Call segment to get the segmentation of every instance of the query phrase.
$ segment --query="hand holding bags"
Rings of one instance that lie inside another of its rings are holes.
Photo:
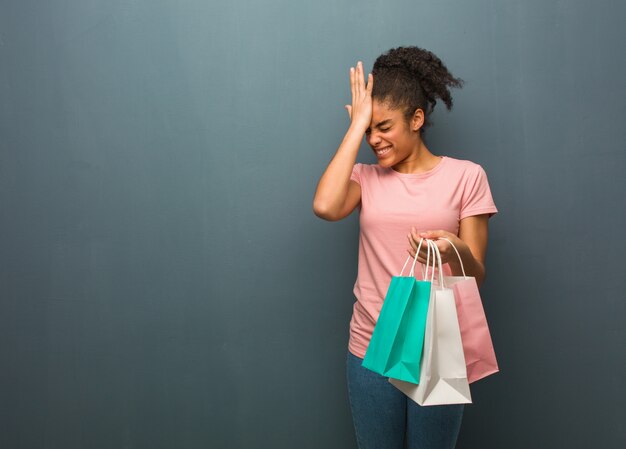
[[[441,238],[449,242],[459,258],[463,276],[444,276],[445,285],[453,289],[456,302],[457,312],[467,370],[469,384],[499,371],[493,346],[478,288],[475,278],[466,276],[460,255],[454,244],[448,238]]]
[[[429,299],[431,292],[431,282],[415,280],[413,273],[417,259],[416,255],[408,277],[401,276],[410,258],[409,256],[399,276],[393,276],[388,290],[362,365],[367,368],[382,375],[399,379],[409,382],[418,383],[420,376],[420,365]]]
[[[439,250],[433,242],[428,241],[429,247],[435,252],[435,263],[438,267],[439,275],[439,285],[432,284],[425,332],[423,356],[419,381],[419,386],[391,376],[389,381],[409,397],[421,405],[433,405],[471,403],[471,397],[468,380],[453,290],[446,287]],[[420,342],[416,341],[413,350],[415,351]]]

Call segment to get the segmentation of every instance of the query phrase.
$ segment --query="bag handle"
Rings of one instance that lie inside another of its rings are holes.
[[[423,238],[421,239],[415,254],[415,260],[412,267],[410,274],[411,277],[415,277],[415,272],[414,270],[417,259],[418,254],[424,239]],[[429,250],[428,254],[430,254],[430,248],[427,249]]]
[[[442,261],[439,249],[438,248],[434,241],[429,241],[430,246],[431,245],[434,252],[436,256],[436,261],[435,261],[438,265],[439,272],[438,281],[439,279],[439,284],[442,290],[445,289],[444,279],[442,265]],[[435,266],[433,266],[432,281],[433,285],[434,284],[434,280]]]
[[[452,247],[456,253],[458,257],[460,264],[462,272],[464,278],[467,278],[464,268],[462,260],[459,252],[456,247],[448,238],[444,237],[440,237],[440,239],[446,240]]]
[[[432,240],[426,239],[428,246],[426,265],[422,265],[422,279],[427,281],[428,274],[428,270],[431,265],[430,258],[431,260],[431,246],[435,244]],[[432,266],[431,278],[430,280],[432,284],[434,281],[434,277],[437,266],[436,263],[435,251],[433,248],[432,253],[432,261],[433,259]],[[419,246],[418,249],[419,252]]]
[[[427,281],[428,271],[431,264],[430,261],[431,248],[433,244],[432,240],[427,239],[428,249],[426,265],[422,267],[423,275],[423,279]],[[432,266],[431,279],[430,278],[431,285],[434,281],[434,277],[436,268],[436,261],[435,252],[432,248]]]
[[[420,242],[418,246],[412,266],[409,274],[409,278],[414,276],[414,268],[417,261],[417,256],[421,247],[422,243],[424,239],[420,239]],[[402,276],[405,269],[408,263],[411,258],[411,256],[409,255],[400,273],[400,276]]]
[[[440,283],[443,289],[443,274],[441,256],[437,246],[433,240],[421,238],[417,248],[411,269],[409,273],[409,277],[415,277],[414,269],[417,261],[418,254],[425,239],[427,243],[427,259],[425,267],[422,268],[422,279],[426,280],[429,266],[430,268],[431,251],[431,247],[433,256],[431,279],[431,283],[434,283],[436,269],[439,268],[439,273]],[[400,276],[402,276],[411,257],[410,255],[401,269]],[[455,247],[455,251],[459,254]]]
[[[428,274],[428,268],[429,270],[431,264],[430,262],[431,246],[432,240],[428,240],[428,248],[426,264],[422,266],[422,279],[427,280]],[[436,260],[434,250],[433,251],[433,261],[432,265],[433,273],[436,268]],[[433,275],[432,277],[431,275],[431,283],[432,281]]]

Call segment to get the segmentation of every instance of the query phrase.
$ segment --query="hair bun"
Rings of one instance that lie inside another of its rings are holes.
[[[407,114],[412,115],[416,108],[422,108],[427,116],[431,113],[436,104],[438,98],[442,100],[448,109],[452,108],[453,102],[449,89],[453,87],[460,88],[464,82],[461,78],[454,78],[442,61],[432,52],[416,46],[406,46],[392,49],[377,58],[372,71],[375,79],[373,96],[384,99],[398,106],[402,105],[410,109]],[[428,126],[428,122],[423,126]]]

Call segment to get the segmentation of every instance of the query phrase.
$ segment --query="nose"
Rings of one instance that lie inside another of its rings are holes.
[[[378,145],[381,141],[380,137],[376,132],[372,131],[367,137],[366,139],[368,143],[370,146],[374,146]]]

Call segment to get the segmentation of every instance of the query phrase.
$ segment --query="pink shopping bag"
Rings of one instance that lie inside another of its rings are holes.
[[[475,278],[466,276],[460,255],[454,244],[448,238],[442,238],[450,243],[460,260],[463,276],[445,276],[444,281],[446,286],[453,289],[467,370],[468,382],[472,383],[499,371],[494,349],[479,291]]]

